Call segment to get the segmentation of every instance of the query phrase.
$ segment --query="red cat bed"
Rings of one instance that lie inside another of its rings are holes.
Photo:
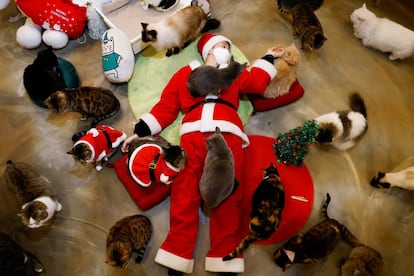
[[[254,108],[254,110],[259,112],[269,110],[289,104],[301,98],[304,94],[304,89],[296,79],[292,84],[290,88],[288,93],[282,95],[274,98],[266,98],[260,95],[250,94],[248,97],[252,104]]]
[[[148,210],[167,198],[170,192],[170,186],[162,183],[156,182],[148,187],[141,186],[134,181],[129,174],[127,170],[127,160],[128,156],[129,155],[125,154],[112,164],[113,168],[114,168],[119,179],[124,186],[128,192],[131,198],[142,211]]]
[[[244,155],[245,166],[243,184],[245,188],[243,205],[247,210],[251,210],[252,195],[262,179],[264,170],[272,163],[277,167],[282,182],[284,186],[285,196],[285,204],[281,221],[277,230],[269,239],[257,242],[257,244],[272,244],[281,242],[289,238],[298,232],[306,223],[311,213],[314,199],[314,190],[312,178],[304,162],[301,166],[287,165],[278,162],[273,149],[274,138],[254,135],[249,136],[250,144],[245,150],[245,157]],[[245,224],[248,228],[251,213],[247,213],[245,217]]]

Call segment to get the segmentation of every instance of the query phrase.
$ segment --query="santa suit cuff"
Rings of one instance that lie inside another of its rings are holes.
[[[194,259],[187,259],[174,254],[160,248],[157,252],[156,256],[155,257],[155,262],[172,269],[186,273],[192,273],[194,264]]]
[[[275,66],[266,60],[262,59],[257,59],[252,65],[252,67],[256,67],[260,68],[266,72],[267,72],[271,79],[272,79],[276,76],[277,72],[277,70]]]
[[[242,258],[235,258],[227,261],[223,261],[221,257],[206,257],[205,262],[205,270],[211,272],[231,272],[240,273],[244,272],[244,259]]]
[[[151,131],[151,135],[154,135],[159,133],[160,131],[161,133],[162,128],[157,119],[150,113],[144,113],[140,118],[141,120],[145,122]]]

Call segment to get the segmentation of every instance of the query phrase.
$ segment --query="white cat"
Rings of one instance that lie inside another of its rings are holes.
[[[361,39],[364,46],[371,47],[381,51],[390,53],[389,58],[390,60],[403,59],[411,56],[414,51],[414,31],[407,28],[386,18],[379,18],[372,12],[367,9],[365,3],[364,3],[361,8],[354,10],[350,17],[351,21],[353,22],[354,34],[357,38]]]
[[[377,176],[373,177],[370,183],[373,187],[380,188],[400,187],[401,188],[410,190],[414,190],[414,166],[412,167],[408,167],[399,171],[395,172],[390,172],[386,173],[382,172],[378,172]]]

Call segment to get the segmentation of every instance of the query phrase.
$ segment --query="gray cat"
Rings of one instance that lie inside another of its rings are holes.
[[[220,129],[216,127],[216,132],[206,139],[207,153],[202,176],[199,185],[200,192],[203,200],[207,207],[213,208],[217,206],[232,193],[235,187],[234,165],[234,161],[232,153],[221,133]]]
[[[60,211],[62,209],[62,205],[58,202],[52,186],[49,180],[39,174],[28,164],[21,162],[14,162],[8,159],[5,171],[5,176],[8,187],[15,195],[20,204],[22,204],[21,208],[17,215],[21,218],[23,224],[30,228],[37,228],[51,224],[56,211]]]

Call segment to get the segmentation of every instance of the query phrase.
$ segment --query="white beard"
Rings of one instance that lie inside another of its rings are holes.
[[[365,4],[360,8],[354,10],[350,17],[351,21],[353,22],[354,34],[357,38],[361,39],[364,46],[371,47],[384,52],[389,52],[391,53],[389,57],[390,60],[403,59],[411,56],[414,51],[414,32],[407,28],[386,18],[379,18],[373,13],[366,8]]]

